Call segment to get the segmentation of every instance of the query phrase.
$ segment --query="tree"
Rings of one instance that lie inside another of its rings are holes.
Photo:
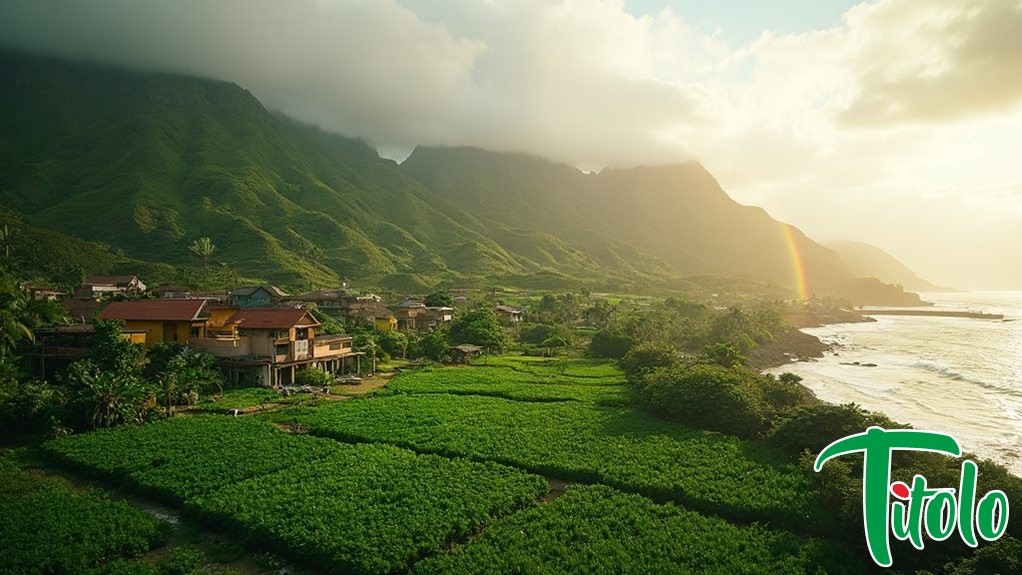
[[[141,345],[135,344],[122,337],[123,322],[116,320],[97,320],[94,324],[95,333],[93,337],[91,359],[99,370],[112,373],[116,377],[140,377],[147,362],[145,350]]]
[[[372,372],[375,372],[377,367],[377,355],[379,351],[381,351],[376,339],[372,333],[362,333],[357,335],[353,339],[353,346],[356,350],[368,353],[371,355],[372,367]]]
[[[405,357],[408,345],[408,337],[403,333],[391,330],[379,333],[376,339],[382,350],[392,357]]]
[[[295,383],[300,386],[323,387],[330,385],[334,379],[327,371],[313,367],[307,367],[297,372],[295,376]]]
[[[13,275],[0,271],[0,354],[11,353],[21,341],[34,341],[33,330],[44,325],[61,321],[66,317],[66,313],[60,305],[55,302],[44,300],[32,301]]]
[[[594,333],[589,350],[592,357],[603,358],[620,359],[624,357],[628,352],[636,343],[635,338],[620,330],[602,330]]]
[[[151,406],[152,391],[139,376],[120,376],[113,372],[100,369],[92,359],[84,359],[70,364],[67,373],[67,379],[76,395],[76,403],[81,409],[88,425],[92,428],[109,427],[126,423],[141,423],[149,419],[152,413]]]
[[[570,342],[566,338],[559,335],[553,335],[540,343],[540,347],[546,348],[548,351],[548,355],[552,356],[555,355],[555,350],[569,346]]]
[[[441,361],[447,356],[448,348],[447,334],[440,331],[436,331],[423,336],[419,343],[422,355],[427,358],[434,361]]]
[[[716,365],[696,364],[696,365],[656,370],[646,374],[637,385],[637,393],[640,405],[661,417],[674,420],[694,428],[714,430],[747,438],[755,437],[765,424],[761,404],[749,388],[747,378],[756,374],[736,369],[727,369]]]
[[[424,300],[425,305],[429,307],[453,307],[454,303],[453,295],[445,291],[436,291],[427,295]]]
[[[484,347],[492,351],[501,351],[507,344],[507,337],[499,323],[493,311],[487,307],[478,307],[452,320],[448,338],[454,344],[468,343]]]
[[[705,348],[702,355],[702,359],[708,363],[719,365],[723,367],[728,368],[745,364],[745,358],[739,350],[729,343],[716,343]]]
[[[15,238],[17,237],[18,233],[17,229],[4,224],[0,229],[0,247],[3,251],[5,260],[10,260],[11,254],[15,248]]]
[[[212,256],[216,249],[216,247],[209,237],[203,237],[193,241],[188,249],[193,255],[202,259],[203,265],[203,288],[207,288],[208,259]]]
[[[670,345],[649,342],[636,345],[620,360],[621,368],[630,376],[638,376],[658,368],[672,367],[680,362],[681,357],[677,349]]]

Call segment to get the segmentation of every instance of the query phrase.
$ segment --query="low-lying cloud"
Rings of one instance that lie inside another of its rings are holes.
[[[323,128],[368,140],[389,156],[400,158],[416,145],[466,145],[536,154],[587,168],[675,162],[695,158],[704,163],[738,200],[758,204],[820,239],[852,238],[877,243],[938,284],[1022,286],[1022,270],[975,270],[976,254],[1003,254],[1005,241],[1018,235],[975,200],[977,190],[1015,190],[1022,178],[1015,151],[1022,148],[1021,1],[877,0],[853,7],[829,28],[782,35],[768,32],[746,45],[732,46],[719,33],[696,28],[685,19],[684,5],[641,17],[628,12],[621,0],[291,0],[35,0],[0,3],[0,46],[144,69],[189,73],[233,81],[252,91],[266,106]],[[997,194],[1000,215],[1022,204],[1022,197]],[[926,224],[907,225],[924,215]]]

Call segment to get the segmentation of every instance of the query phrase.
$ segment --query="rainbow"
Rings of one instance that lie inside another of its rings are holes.
[[[803,258],[795,234],[795,228],[788,224],[782,223],[782,228],[792,260],[792,267],[795,277],[795,284],[797,288],[798,296],[799,300],[806,300],[810,298],[810,293]]]

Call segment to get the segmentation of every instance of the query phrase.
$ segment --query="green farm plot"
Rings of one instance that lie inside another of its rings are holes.
[[[726,575],[760,573],[800,575],[807,573],[827,573],[831,575],[849,575],[867,572],[861,560],[848,551],[828,542],[804,538],[759,526],[737,526],[719,518],[709,517],[671,505],[659,505],[639,495],[625,494],[608,487],[574,485],[549,505],[536,506],[490,524],[479,537],[446,553],[421,561],[413,570],[414,575],[505,573],[640,573],[677,574],[702,573]]]
[[[126,481],[148,495],[176,502],[216,489],[226,484],[262,475],[309,461],[317,460],[338,451],[340,447],[332,441],[283,433],[267,422],[246,418],[213,416],[175,418],[143,426],[113,428],[51,441],[44,445],[45,452],[70,465],[110,479]]]
[[[422,455],[383,444],[351,445],[325,459],[235,484],[190,502],[188,506],[208,521],[245,532],[252,540],[275,546],[333,573],[390,573],[407,568],[416,558],[438,551],[452,538],[465,538],[491,517],[528,505],[548,490],[545,479],[502,465]]]
[[[480,367],[425,368],[401,372],[388,385],[389,389],[402,393],[446,393],[460,395],[480,395],[527,401],[557,401],[580,400],[603,404],[622,405],[626,403],[628,387],[618,379],[590,378],[576,378],[551,374],[537,374],[500,367]]]
[[[512,355],[500,355],[498,356],[485,356],[474,360],[472,364],[478,366],[504,367],[515,371],[543,377],[554,377],[562,383],[622,383],[626,381],[626,374],[614,363],[604,359],[566,358],[548,358]]]
[[[520,402],[486,396],[430,395],[403,395],[345,402],[293,412],[290,419],[308,427],[312,433],[347,441],[368,441],[389,443],[421,451],[511,464],[536,473],[585,482],[599,482],[664,501],[674,501],[701,512],[717,514],[736,521],[759,521],[811,530],[817,526],[805,525],[809,518],[827,517],[817,506],[809,478],[797,465],[780,461],[777,455],[760,444],[710,432],[687,429],[628,408],[603,407],[581,402]]]
[[[285,433],[266,421],[245,417],[202,416],[177,418],[140,427],[122,427],[54,440],[44,445],[44,452],[64,463],[123,483],[136,492],[178,503],[205,522],[245,533],[253,543],[290,554],[332,573],[389,573],[407,568],[415,560],[477,530],[490,518],[505,515],[534,501],[548,490],[546,479],[502,464],[419,454],[393,446],[377,444],[353,445],[318,437]]]
[[[204,400],[199,403],[193,409],[204,412],[228,414],[233,410],[244,410],[249,408],[265,406],[282,402],[287,399],[275,390],[261,387],[247,388],[230,389],[225,391],[217,397]]]
[[[132,557],[144,553],[165,536],[166,524],[123,502],[113,500],[98,490],[75,490],[63,480],[22,470],[13,460],[0,455],[0,539],[2,546],[0,553],[0,573],[16,573],[25,575],[59,573],[81,573],[106,560],[122,556]]]

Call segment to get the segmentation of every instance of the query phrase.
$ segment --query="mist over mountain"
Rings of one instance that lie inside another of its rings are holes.
[[[0,202],[19,225],[80,238],[104,253],[87,272],[136,271],[153,274],[158,282],[184,281],[197,264],[186,249],[192,240],[208,235],[217,246],[216,271],[237,280],[269,280],[294,289],[336,285],[342,278],[402,291],[421,291],[440,285],[510,285],[557,288],[584,285],[615,290],[669,288],[686,276],[720,276],[764,281],[795,287],[794,247],[812,291],[838,291],[853,277],[835,252],[770,217],[764,210],[735,203],[699,163],[589,172],[530,156],[465,148],[419,148],[401,165],[382,158],[363,142],[310,127],[266,110],[251,93],[229,82],[177,75],[132,72],[5,52],[0,57]]]
[[[954,291],[950,288],[936,285],[922,278],[900,261],[878,247],[862,242],[847,240],[825,243],[825,245],[838,253],[850,272],[854,275],[860,277],[874,277],[886,283],[902,285],[905,289],[913,291]]]

